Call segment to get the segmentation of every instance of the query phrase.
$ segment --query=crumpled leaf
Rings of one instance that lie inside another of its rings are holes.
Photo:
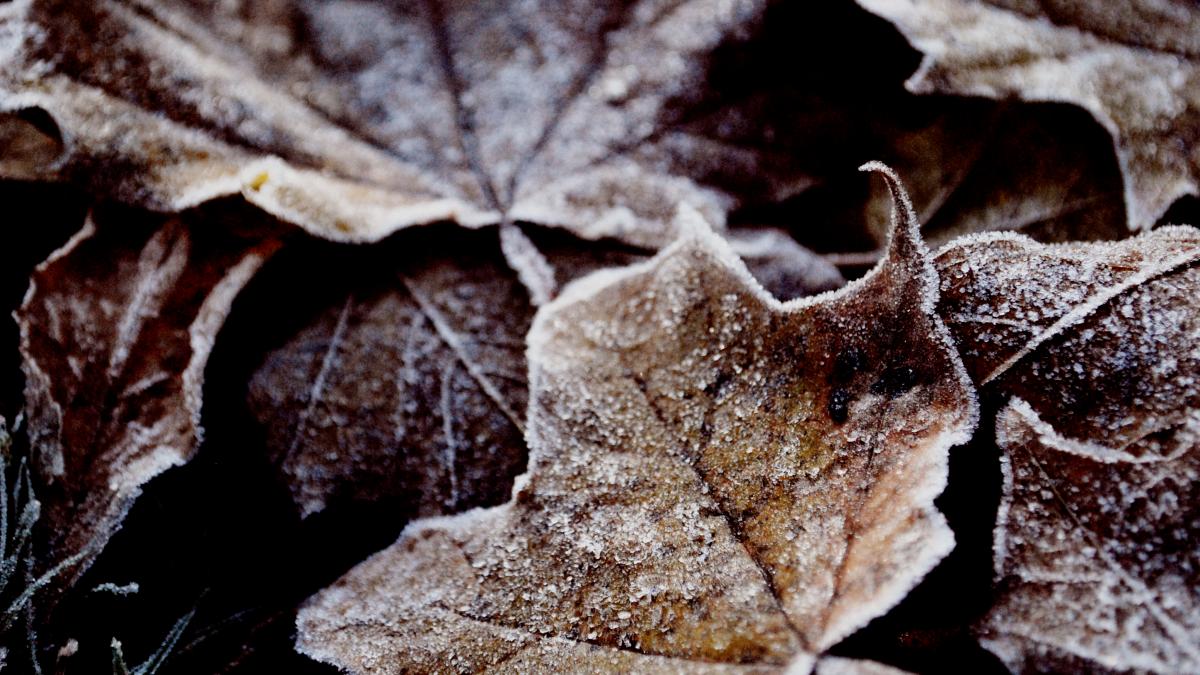
[[[948,447],[967,438],[976,417],[972,390],[934,310],[937,288],[910,207],[896,183],[899,222],[887,258],[872,275],[836,293],[782,305],[762,292],[727,245],[692,214],[682,214],[680,240],[648,263],[585,277],[538,313],[527,342],[530,362],[529,467],[507,505],[413,523],[395,545],[366,561],[310,601],[298,618],[300,651],[353,672],[468,671],[496,668],[507,671],[772,672],[790,665],[805,673],[817,655],[897,602],[953,545],[952,535],[932,501],[945,484]]]
[[[278,244],[269,227],[240,226],[236,214],[228,224],[220,221],[190,222],[202,216],[138,219],[134,213],[94,213],[80,232],[36,269],[24,302],[16,315],[20,327],[29,438],[42,485],[38,491],[47,524],[47,560],[65,558],[87,548],[89,555],[64,583],[69,585],[82,572],[114,532],[147,480],[191,457],[199,444],[201,392],[205,363],[235,294]]]
[[[1170,226],[1118,243],[1044,246],[1015,235],[980,237],[946,247],[936,258],[942,277],[942,315],[960,343],[965,362],[975,378],[1011,400],[997,416],[997,440],[1004,453],[1004,490],[995,535],[995,562],[1000,599],[983,624],[983,643],[1016,671],[1133,670],[1155,672],[1187,672],[1200,668],[1200,550],[1194,545],[1200,534],[1200,379],[1200,319],[1194,302],[1200,287],[1200,231]]]
[[[267,444],[304,516],[322,510],[330,500],[349,497],[360,500],[412,499],[421,515],[458,512],[473,506],[503,503],[509,496],[513,478],[525,465],[524,421],[528,394],[525,341],[536,307],[503,255],[496,229],[418,228],[379,245],[382,251],[353,255],[335,265],[326,251],[313,254],[326,272],[314,279],[309,262],[297,261],[282,275],[302,277],[287,288],[321,307],[268,354],[249,385],[249,402],[267,435]],[[790,298],[830,290],[845,283],[836,269],[777,230],[734,232],[734,246],[767,289]],[[553,229],[528,228],[531,238],[552,265],[560,284],[595,269],[645,260],[648,253],[612,242],[585,242]]]
[[[756,173],[761,148],[728,142],[696,121],[728,114],[738,101],[690,109],[703,88],[705,58],[716,46],[749,30],[762,12],[763,0],[607,3],[488,3],[282,2],[252,3],[116,0],[82,3],[59,0],[17,0],[0,7],[0,109],[45,109],[61,129],[66,148],[60,174],[89,182],[98,192],[157,209],[176,210],[222,195],[239,194],[278,217],[335,240],[376,240],[405,225],[451,219],[463,224],[521,220],[565,228],[587,238],[616,237],[653,249],[670,240],[670,220],[678,201],[689,202],[718,224],[735,199],[695,183],[717,177],[716,167],[738,167],[742,182]],[[786,181],[786,167],[774,179]]]
[[[1127,219],[1131,230],[1150,228],[1178,196],[1200,194],[1200,36],[1200,8],[1187,0],[1139,0],[1114,4],[1105,0],[1082,2],[1027,2],[1019,0],[858,0],[860,5],[893,22],[926,57],[907,85],[915,92],[934,92],[1072,103],[1087,109],[1111,134],[1124,178]]]

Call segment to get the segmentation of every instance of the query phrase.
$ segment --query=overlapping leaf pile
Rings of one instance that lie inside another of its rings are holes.
[[[2,668],[87,672],[106,660],[114,627],[96,621],[96,593],[124,598],[138,587],[101,582],[144,574],[155,592],[144,608],[195,606],[171,632],[147,619],[120,627],[171,637],[138,672],[150,672],[182,637],[177,671],[519,672],[876,673],[936,669],[949,658],[969,669],[1184,672],[1200,670],[1200,232],[1166,220],[1194,211],[1200,187],[1200,8],[1185,0],[1108,3],[859,0],[858,4],[720,0],[586,2],[13,0],[0,6],[0,172],[11,203],[4,293],[17,318],[0,403],[15,432],[18,475],[0,507],[23,505],[16,537],[4,537]],[[252,508],[221,516],[225,498]],[[209,575],[206,559],[240,572]]]

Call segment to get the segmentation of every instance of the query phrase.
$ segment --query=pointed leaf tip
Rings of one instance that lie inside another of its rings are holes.
[[[901,259],[913,256],[924,257],[924,249],[920,232],[920,223],[916,215],[912,202],[902,181],[896,172],[890,167],[880,161],[870,161],[860,166],[859,171],[878,173],[883,177],[893,200],[892,225],[892,236],[888,247],[892,258]],[[904,245],[906,242],[915,248],[915,253],[910,253]],[[897,237],[897,233],[905,235]]]

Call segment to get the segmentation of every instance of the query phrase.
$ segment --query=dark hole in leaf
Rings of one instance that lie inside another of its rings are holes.
[[[853,399],[852,395],[846,389],[836,388],[831,393],[827,408],[830,418],[836,423],[844,423],[848,418],[848,405]]]

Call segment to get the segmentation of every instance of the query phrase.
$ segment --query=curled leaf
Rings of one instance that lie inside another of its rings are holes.
[[[145,482],[163,471],[190,458],[199,444],[201,393],[205,363],[235,294],[278,244],[263,228],[230,229],[220,222],[190,223],[178,218],[144,220],[120,213],[90,217],[84,228],[36,270],[24,302],[17,312],[26,385],[26,413],[31,446],[43,486],[39,490],[47,524],[48,556],[61,559],[87,549],[91,552],[75,575],[79,575],[117,528]]]
[[[1129,228],[1150,228],[1178,196],[1200,194],[1200,73],[1200,8],[1185,0],[1143,0],[1115,3],[1098,0],[1083,2],[1044,2],[953,0],[858,0],[863,7],[893,22],[926,57],[907,85],[916,92],[935,92],[1072,103],[1087,109],[1111,134],[1124,178]]]
[[[948,447],[966,438],[975,421],[973,391],[934,311],[937,288],[907,200],[888,171],[897,199],[897,223],[886,260],[870,276],[838,292],[782,304],[763,292],[734,253],[693,212],[681,215],[682,238],[648,263],[587,276],[539,311],[530,333],[529,468],[506,505],[413,523],[392,547],[363,563],[310,601],[298,618],[300,651],[357,673],[417,670],[615,670],[713,672],[773,672],[789,665],[806,672],[823,651],[897,602],[953,545],[952,535],[932,502],[945,484]]]

